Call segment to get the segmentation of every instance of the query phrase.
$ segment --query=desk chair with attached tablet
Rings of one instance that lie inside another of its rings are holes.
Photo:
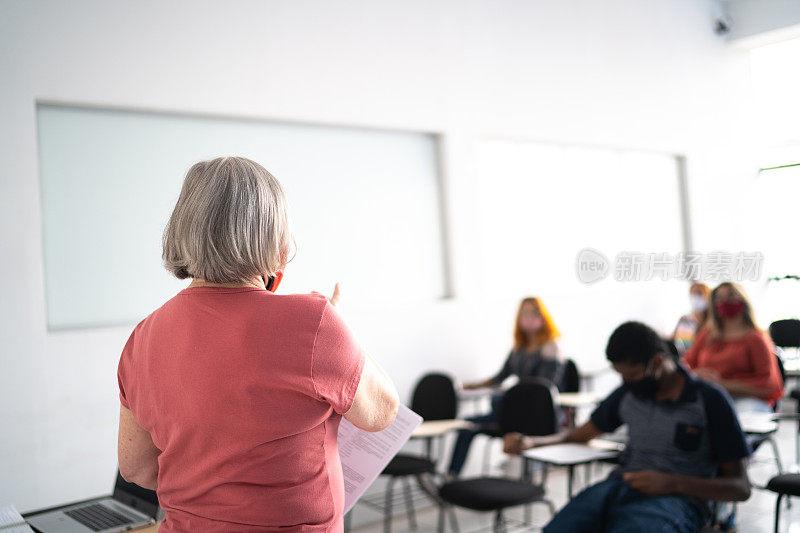
[[[163,515],[158,502],[156,492],[125,481],[117,471],[115,487],[112,495],[73,505],[63,506],[56,509],[26,515],[26,521],[37,531],[43,533],[86,533],[91,532],[112,533],[132,530],[155,524]]]

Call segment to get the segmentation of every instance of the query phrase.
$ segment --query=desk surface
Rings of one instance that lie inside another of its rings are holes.
[[[558,396],[558,404],[564,407],[570,407],[575,408],[593,405],[599,402],[599,397],[593,393],[587,392],[579,392],[575,393],[560,393]]]
[[[775,415],[771,413],[742,413],[738,415],[742,430],[746,433],[756,435],[763,435],[775,432],[778,428],[778,423],[774,420]]]
[[[504,389],[498,388],[484,387],[486,388],[470,389],[457,389],[457,396],[459,400],[475,400],[483,398],[491,395],[497,393],[502,393]]]
[[[616,457],[620,454],[620,450],[611,450],[593,446],[588,444],[574,443],[565,443],[540,447],[527,450],[522,454],[524,458],[530,459],[551,464],[558,466],[573,466]]]
[[[599,397],[595,394],[589,392],[565,393],[558,394],[558,404],[565,407],[581,407],[595,404],[599,402]],[[504,389],[492,388],[479,388],[481,389],[461,390],[457,391],[459,400],[475,400],[489,396],[498,393],[502,393]]]

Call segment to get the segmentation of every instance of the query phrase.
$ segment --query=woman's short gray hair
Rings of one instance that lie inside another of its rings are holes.
[[[245,281],[261,275],[270,276],[285,267],[292,239],[289,227],[287,202],[282,188],[276,178],[260,165],[251,160],[240,157],[223,157],[194,164],[187,173],[177,202],[163,234],[162,245],[162,257],[165,267],[179,279],[194,277],[217,283]]]

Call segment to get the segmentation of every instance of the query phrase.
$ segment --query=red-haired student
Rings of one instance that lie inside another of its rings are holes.
[[[515,376],[521,380],[532,377],[545,378],[560,387],[564,368],[555,339],[560,335],[547,309],[539,297],[527,297],[521,301],[517,312],[513,340],[513,346],[502,368],[495,376],[482,381],[464,384],[464,389],[474,389],[488,387],[499,387],[508,377]],[[477,434],[493,432],[497,427],[499,401],[502,395],[493,395],[491,412],[485,415],[469,418],[474,424],[473,429],[460,431],[455,445],[448,472],[451,477],[457,477],[466,461],[471,442]]]

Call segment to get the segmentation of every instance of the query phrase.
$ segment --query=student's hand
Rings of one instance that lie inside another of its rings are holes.
[[[334,288],[333,295],[328,298],[330,303],[334,306],[337,305],[341,297],[340,285],[339,282],[336,282]],[[317,291],[312,291],[312,294],[322,294]]]
[[[504,452],[508,454],[518,455],[523,451],[543,444],[534,437],[528,437],[518,433],[511,433],[504,435]]]
[[[524,438],[524,436],[519,433],[509,433],[504,436],[504,444],[503,451],[508,454],[515,455],[520,454],[523,450],[522,446]]]
[[[650,470],[629,472],[623,474],[623,481],[627,482],[632,488],[648,495],[666,495],[675,493],[675,477],[668,473]]]

